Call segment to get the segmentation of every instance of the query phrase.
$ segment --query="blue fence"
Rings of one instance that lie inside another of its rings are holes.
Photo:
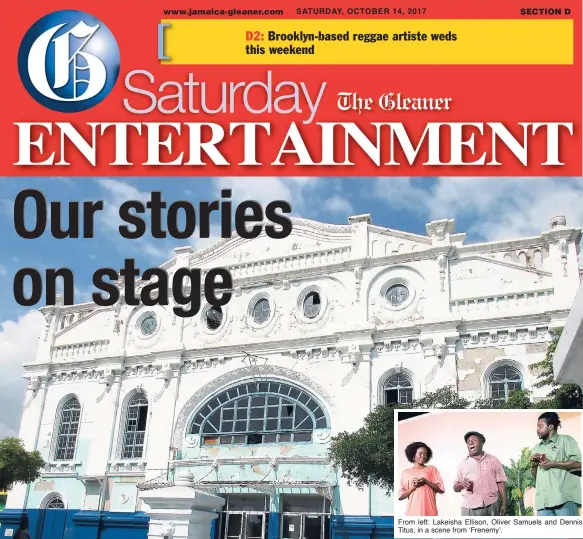
[[[124,513],[55,509],[18,510],[7,509],[0,512],[0,536],[15,537],[18,529],[26,529],[32,539],[147,539],[149,516],[145,513]],[[342,516],[334,516],[331,520],[330,539],[392,539],[394,535],[393,517]],[[267,533],[268,539],[278,539],[280,535],[280,514],[271,513]],[[211,532],[211,539],[218,539],[219,528],[214,520]]]
[[[14,537],[18,528],[27,529],[32,539],[147,539],[149,517],[144,513],[123,513],[54,509],[22,510],[6,509],[0,513],[0,535]],[[12,529],[12,533],[5,532]]]

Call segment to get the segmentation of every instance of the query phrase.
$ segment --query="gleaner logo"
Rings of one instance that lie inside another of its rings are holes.
[[[26,32],[19,50],[18,63],[20,77],[27,91],[37,102],[54,111],[71,113],[90,109],[99,103],[109,94],[116,82],[120,68],[120,57],[118,45],[112,33],[103,23],[87,13],[71,10],[53,12],[38,21]]]

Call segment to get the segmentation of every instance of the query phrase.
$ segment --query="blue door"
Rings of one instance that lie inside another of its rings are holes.
[[[40,539],[63,539],[65,531],[65,525],[67,517],[67,511],[63,502],[63,501],[59,495],[56,495],[48,501],[42,515],[40,515],[40,520],[39,524],[41,529]]]
[[[42,526],[41,539],[63,539],[64,535],[67,512],[65,509],[46,509],[44,512],[44,516]]]

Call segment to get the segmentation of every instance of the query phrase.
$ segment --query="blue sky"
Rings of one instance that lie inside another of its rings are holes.
[[[573,206],[573,198],[582,204],[583,182],[575,179],[409,178],[167,178],[7,178],[0,180],[0,225],[2,248],[0,259],[0,320],[13,319],[25,313],[29,308],[17,306],[12,294],[12,280],[17,269],[28,266],[40,269],[66,267],[74,271],[76,282],[76,301],[86,301],[92,292],[91,277],[96,268],[107,266],[119,269],[125,257],[134,257],[141,269],[159,264],[171,257],[173,247],[189,244],[188,240],[154,239],[149,234],[138,240],[125,240],[118,235],[117,208],[124,199],[146,199],[150,191],[159,190],[166,201],[189,200],[196,205],[200,200],[217,200],[221,188],[232,187],[234,200],[255,199],[263,203],[282,198],[290,201],[295,215],[323,221],[345,224],[349,215],[371,212],[375,224],[417,233],[425,234],[425,222],[440,218],[456,218],[456,230],[468,232],[468,241],[479,241],[540,233],[548,227],[549,219],[557,213],[566,213],[570,224],[583,225],[582,210]],[[40,190],[48,201],[104,200],[105,210],[96,218],[96,236],[92,239],[53,239],[48,230],[43,237],[33,240],[22,239],[14,232],[12,211],[15,195],[26,187]],[[214,241],[192,238],[190,243],[196,247]]]
[[[199,201],[220,199],[220,189],[232,188],[234,201],[257,200],[264,204],[277,199],[289,201],[296,216],[345,225],[348,215],[371,213],[374,224],[425,235],[425,224],[433,219],[456,218],[456,231],[468,233],[467,242],[507,239],[539,234],[548,229],[551,217],[560,214],[567,216],[568,225],[583,226],[583,178],[299,178],[262,177],[258,178],[126,178],[23,178],[0,178],[0,359],[5,373],[0,382],[0,436],[17,428],[24,386],[21,381],[22,361],[33,361],[37,341],[31,337],[40,332],[40,317],[34,309],[19,306],[13,299],[12,285],[15,272],[22,267],[33,267],[39,269],[67,267],[75,273],[76,301],[88,301],[93,291],[91,283],[93,272],[100,267],[120,268],[125,258],[135,258],[141,270],[163,263],[171,257],[173,248],[190,244],[198,249],[218,239],[160,240],[147,235],[138,240],[124,240],[118,233],[118,207],[124,200],[135,199],[146,200],[151,191],[160,190],[165,201],[188,200],[197,206]],[[21,239],[14,230],[12,210],[15,196],[24,189],[39,189],[49,201],[104,200],[105,208],[96,221],[96,236],[92,239],[53,239],[48,232],[37,240]]]

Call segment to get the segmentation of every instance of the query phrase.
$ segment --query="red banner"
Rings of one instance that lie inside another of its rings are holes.
[[[199,10],[174,2],[99,2],[82,8],[112,34],[119,49],[120,69],[110,92],[106,87],[99,102],[82,111],[84,104],[59,94],[56,67],[50,65],[58,51],[42,57],[42,38],[51,47],[52,22],[39,20],[71,7],[71,2],[53,1],[49,10],[45,2],[30,0],[26,10],[12,1],[5,7],[4,52],[2,60],[4,90],[0,113],[0,134],[4,146],[0,156],[0,174],[14,176],[158,176],[162,175],[209,176],[305,175],[416,176],[477,175],[500,176],[570,176],[582,174],[581,3],[576,0],[566,1],[544,10],[528,9],[516,2],[498,1],[486,4],[455,1],[386,7],[382,2],[368,2],[366,7],[342,2],[333,8],[313,8],[302,2],[275,9],[271,3],[256,1],[247,5],[216,1],[212,9]],[[219,46],[209,35],[209,52],[200,47],[200,24],[193,35],[202,63],[176,64],[164,59],[165,40],[179,42],[169,21],[192,20],[225,27],[226,34],[234,21],[249,21],[248,30],[223,41],[226,47],[248,55],[235,65],[204,64],[207,53],[220,55]],[[542,59],[530,51],[529,38],[545,39],[545,26],[527,26],[534,23],[549,24],[548,36],[563,35],[556,21],[573,21],[567,45],[552,58]],[[89,92],[91,76],[98,72],[99,52],[81,54],[90,29],[79,38],[79,49],[67,51],[77,63],[71,69],[88,73],[75,82]],[[454,45],[445,37],[432,39],[431,25],[442,29],[444,20],[462,31]],[[350,43],[335,45],[324,42],[336,20],[342,22]],[[491,50],[481,49],[469,25],[473,21],[484,35],[491,35]],[[334,64],[335,50],[358,56],[350,65]],[[264,20],[273,21],[273,42],[254,27]],[[497,26],[507,20],[517,25],[517,35],[495,33]],[[304,23],[316,29],[316,54],[308,52],[313,44],[301,28]],[[249,45],[274,51],[263,59],[254,60]],[[293,19],[296,35],[278,28]],[[45,75],[29,67],[45,60]],[[399,56],[391,57],[391,47],[399,39]],[[358,25],[364,21],[372,23],[370,35]],[[312,56],[289,57],[302,49]],[[370,53],[359,55],[366,40]],[[427,51],[427,64],[416,50]],[[319,65],[319,50],[327,63]]]

